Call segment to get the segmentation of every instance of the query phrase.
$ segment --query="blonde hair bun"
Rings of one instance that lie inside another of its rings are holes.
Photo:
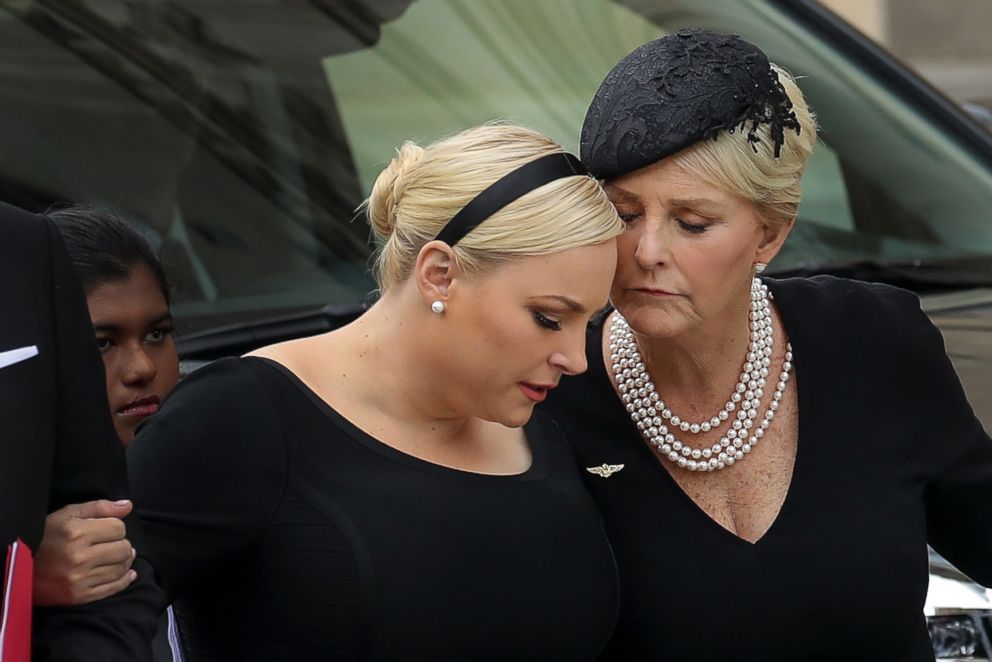
[[[367,203],[367,213],[373,230],[379,238],[386,240],[393,234],[397,223],[397,209],[409,183],[409,175],[424,154],[424,149],[415,143],[408,140],[397,150],[397,154],[376,178]]]
[[[538,132],[510,124],[489,124],[468,129],[422,148],[407,141],[377,179],[366,204],[369,222],[381,241],[375,263],[376,277],[382,292],[409,277],[422,247],[437,237],[446,224],[479,193],[510,172],[545,155],[563,152],[560,145]],[[501,208],[457,242],[453,249],[456,261],[465,273],[477,273],[502,261],[526,256],[543,255],[612,239],[621,233],[624,226],[599,183],[589,176],[567,176],[540,186]]]

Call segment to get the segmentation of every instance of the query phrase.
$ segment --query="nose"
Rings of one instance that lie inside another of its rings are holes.
[[[627,240],[635,242],[634,251],[634,256],[639,265],[646,270],[669,262],[671,256],[669,244],[665,235],[665,228],[663,223],[655,222],[646,222],[635,228],[630,228],[635,230]]]
[[[122,372],[122,381],[127,385],[135,385],[147,383],[151,381],[155,378],[157,372],[155,364],[146,351],[143,345],[139,344],[137,346],[133,346],[128,350]]]
[[[588,363],[585,351],[585,331],[583,327],[581,332],[576,334],[577,338],[570,341],[567,346],[553,353],[550,358],[550,362],[552,366],[567,375],[575,375],[580,374],[586,371],[588,367]]]

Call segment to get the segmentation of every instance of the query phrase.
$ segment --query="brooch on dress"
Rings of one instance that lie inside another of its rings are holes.
[[[599,466],[589,467],[585,469],[591,474],[596,475],[602,478],[608,478],[623,469],[625,465],[623,464],[607,464],[605,463]]]

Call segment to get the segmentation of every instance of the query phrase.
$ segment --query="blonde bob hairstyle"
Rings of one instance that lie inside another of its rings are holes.
[[[779,66],[772,64],[772,69],[776,73],[793,105],[801,130],[798,134],[792,129],[785,128],[785,138],[779,157],[774,157],[774,148],[768,124],[761,124],[757,132],[761,141],[753,145],[747,140],[746,131],[720,131],[715,140],[707,139],[693,145],[672,156],[672,160],[684,170],[725,191],[752,201],[760,219],[772,230],[781,229],[796,217],[802,193],[801,178],[817,139],[817,130],[815,118],[793,77]]]
[[[409,277],[422,246],[434,239],[447,222],[482,190],[516,168],[545,155],[563,151],[561,147],[546,136],[526,128],[504,124],[490,124],[472,128],[422,148],[409,141],[397,150],[397,155],[378,176],[365,206],[370,225],[381,242],[376,258],[376,278],[382,293]],[[466,273],[478,273],[505,260],[548,254],[607,241],[622,233],[623,225],[599,183],[588,175],[560,178],[525,194],[486,219],[453,247],[458,266]]]

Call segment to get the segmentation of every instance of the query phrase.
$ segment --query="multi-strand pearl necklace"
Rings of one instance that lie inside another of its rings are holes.
[[[785,359],[774,392],[762,417],[758,412],[771,369],[774,334],[768,287],[755,277],[751,289],[749,345],[739,380],[730,398],[719,412],[706,421],[690,422],[672,412],[658,393],[648,374],[630,327],[618,310],[614,312],[609,339],[610,363],[622,400],[641,434],[667,459],[692,471],[712,471],[726,468],[743,459],[758,443],[769,428],[781,401],[792,367],[791,343],[786,345]],[[730,425],[717,444],[704,448],[694,448],[676,437],[676,431],[698,434],[718,430],[726,423]]]

